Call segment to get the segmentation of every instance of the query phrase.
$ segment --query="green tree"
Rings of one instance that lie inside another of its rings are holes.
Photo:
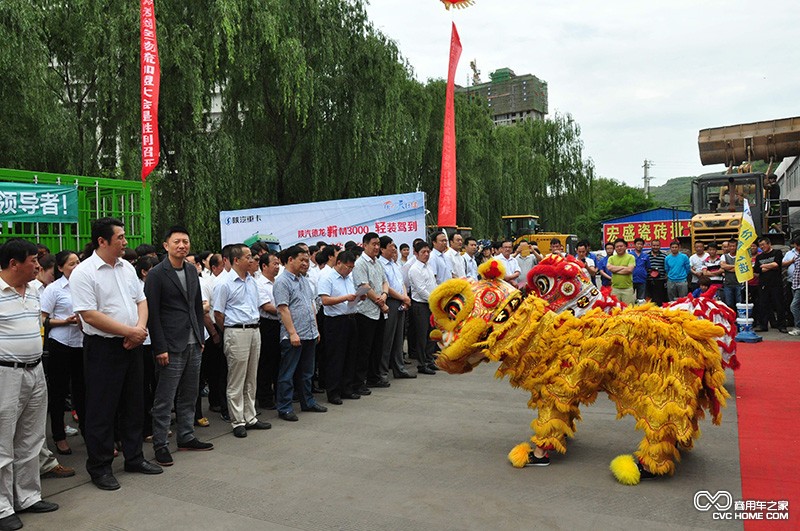
[[[579,237],[588,239],[595,245],[601,240],[601,225],[603,221],[650,209],[656,206],[653,200],[645,197],[642,190],[628,186],[612,179],[600,178],[593,182],[590,195],[593,199],[593,204],[588,210],[578,216],[575,222],[576,230]]]

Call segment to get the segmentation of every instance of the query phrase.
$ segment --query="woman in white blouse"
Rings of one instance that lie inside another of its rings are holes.
[[[75,252],[66,250],[55,254],[55,280],[44,289],[41,296],[42,317],[46,325],[48,344],[48,405],[51,423],[51,429],[58,453],[64,455],[73,453],[66,440],[64,417],[64,406],[66,398],[71,389],[72,404],[77,413],[80,430],[84,431],[85,397],[83,369],[83,336],[77,316],[74,312],[69,287],[69,277],[80,261]]]

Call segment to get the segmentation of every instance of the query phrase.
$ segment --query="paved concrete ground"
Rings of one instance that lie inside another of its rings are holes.
[[[44,497],[62,505],[59,511],[43,515],[22,515],[26,529],[160,530],[167,529],[392,529],[572,529],[742,529],[740,524],[713,521],[710,514],[693,509],[693,494],[699,490],[729,490],[735,499],[741,499],[735,400],[730,399],[721,427],[702,421],[703,435],[693,452],[686,454],[674,477],[629,487],[616,483],[607,467],[614,456],[634,450],[640,438],[630,418],[616,420],[613,404],[603,395],[585,412],[566,456],[555,456],[550,467],[513,469],[505,457],[511,447],[528,439],[533,412],[525,406],[529,395],[494,377],[494,368],[485,364],[466,376],[441,374],[393,382],[391,388],[375,390],[372,396],[331,407],[326,414],[300,413],[300,422],[290,423],[277,419],[274,411],[264,411],[260,418],[274,423],[271,431],[251,432],[246,439],[235,439],[219,416],[211,414],[212,427],[197,429],[200,439],[214,441],[215,451],[200,453],[174,452],[175,464],[158,477],[123,473],[121,457],[114,466],[123,489],[115,492],[100,491],[91,484],[83,467],[86,451],[79,437],[70,438],[75,455],[62,457],[62,462],[79,470],[76,478],[43,481]],[[734,396],[732,377],[727,390]],[[146,457],[152,457],[152,448],[146,447]]]

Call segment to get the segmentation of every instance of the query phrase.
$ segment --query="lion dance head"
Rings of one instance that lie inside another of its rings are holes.
[[[450,373],[466,373],[483,361],[489,361],[487,346],[487,339],[496,327],[506,322],[523,301],[522,293],[510,284],[502,280],[505,274],[503,266],[498,260],[492,259],[479,266],[479,272],[483,279],[477,281],[465,278],[450,280],[440,285],[431,293],[429,301],[434,329],[431,335],[432,339],[438,340],[442,350],[437,360],[437,365]]]
[[[601,295],[582,263],[572,256],[562,256],[551,253],[532,269],[528,273],[527,281],[529,291],[546,302],[551,310],[557,313],[568,311],[576,316],[580,317],[594,307]]]

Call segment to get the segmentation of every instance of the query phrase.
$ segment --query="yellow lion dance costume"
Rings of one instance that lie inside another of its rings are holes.
[[[579,405],[593,403],[599,391],[604,391],[617,406],[618,416],[633,415],[644,436],[634,456],[618,456],[610,466],[618,482],[637,485],[641,477],[672,474],[679,456],[678,446],[689,449],[699,434],[698,421],[704,417],[704,409],[709,410],[714,424],[719,424],[728,393],[724,388],[725,376],[715,338],[724,334],[723,328],[684,311],[659,308],[651,304],[606,312],[601,309],[592,309],[577,317],[568,312],[554,313],[543,299],[532,296],[523,299],[522,293],[504,281],[503,264],[491,259],[478,269],[484,280],[453,279],[442,284],[431,294],[429,302],[435,328],[431,335],[443,348],[435,363],[451,374],[467,373],[482,362],[500,362],[496,377],[509,377],[511,385],[531,392],[529,407],[538,410],[538,418],[530,424],[535,433],[530,442],[542,449],[566,453],[566,438],[574,435],[580,415]],[[530,444],[524,443],[513,448],[508,457],[515,467],[525,467],[533,457]]]

